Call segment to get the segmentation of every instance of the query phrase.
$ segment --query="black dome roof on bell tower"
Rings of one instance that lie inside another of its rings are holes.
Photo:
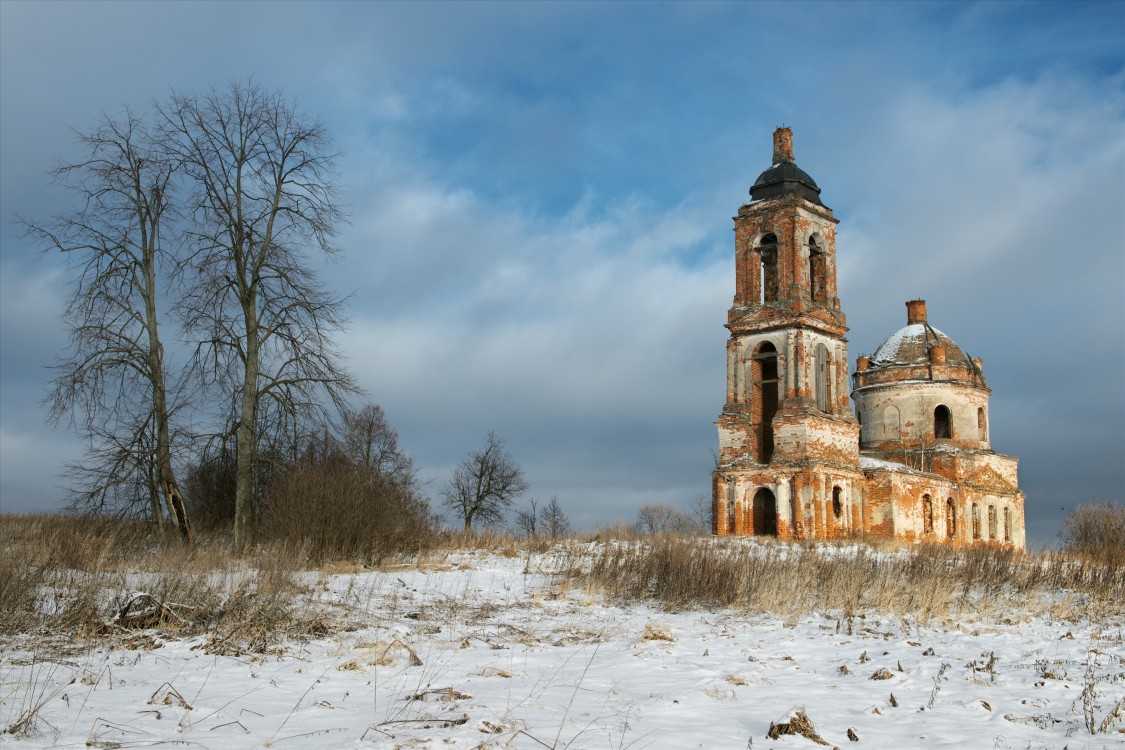
[[[820,199],[820,190],[813,178],[796,165],[792,142],[792,132],[790,128],[784,127],[774,131],[774,153],[772,166],[760,174],[750,190],[752,201],[767,200],[789,194],[796,194],[818,205],[824,205]]]

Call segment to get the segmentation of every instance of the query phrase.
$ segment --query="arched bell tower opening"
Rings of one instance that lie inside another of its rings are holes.
[[[760,291],[757,302],[763,305],[775,302],[778,298],[778,244],[776,234],[768,233],[761,238],[755,252],[758,258],[758,275]]]
[[[773,421],[778,409],[778,355],[773,343],[764,342],[757,347],[752,356],[751,377],[753,392],[751,407],[755,416],[755,458],[759,464],[769,464],[772,458],[774,449],[774,436]]]

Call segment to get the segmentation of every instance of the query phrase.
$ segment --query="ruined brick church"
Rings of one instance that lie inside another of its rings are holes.
[[[718,421],[720,454],[713,476],[712,529],[715,535],[765,535],[788,539],[824,540],[862,534],[913,542],[1025,546],[1024,495],[1017,486],[1017,458],[994,453],[989,440],[988,389],[979,359],[973,358],[928,321],[924,300],[907,301],[907,325],[889,336],[871,356],[858,356],[849,394],[846,323],[837,294],[835,233],[838,221],[821,200],[819,186],[795,162],[791,129],[775,131],[773,162],[752,185],[750,202],[740,207],[735,218],[735,296],[728,314],[726,401]]]

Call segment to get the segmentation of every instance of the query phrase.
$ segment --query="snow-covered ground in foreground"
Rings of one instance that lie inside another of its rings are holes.
[[[0,730],[39,705],[33,734],[0,736],[0,745],[15,748],[97,747],[296,748],[817,748],[813,741],[797,734],[768,740],[770,725],[801,705],[824,740],[841,748],[1125,748],[1124,716],[1107,733],[1089,734],[1083,706],[1091,706],[1098,724],[1125,695],[1125,622],[1057,622],[1014,615],[1004,624],[962,621],[921,625],[895,618],[818,616],[787,622],[775,616],[726,610],[668,613],[646,605],[613,606],[586,592],[561,587],[549,573],[550,558],[511,558],[489,553],[462,553],[431,569],[325,576],[317,587],[361,627],[310,642],[285,644],[271,657],[208,654],[203,641],[161,641],[152,649],[76,645],[70,652],[32,652],[21,640],[0,644]]]

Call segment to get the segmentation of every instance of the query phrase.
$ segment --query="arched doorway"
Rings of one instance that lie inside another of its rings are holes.
[[[773,493],[768,489],[763,487],[756,492],[753,501],[753,535],[777,536],[777,514],[776,499]]]

